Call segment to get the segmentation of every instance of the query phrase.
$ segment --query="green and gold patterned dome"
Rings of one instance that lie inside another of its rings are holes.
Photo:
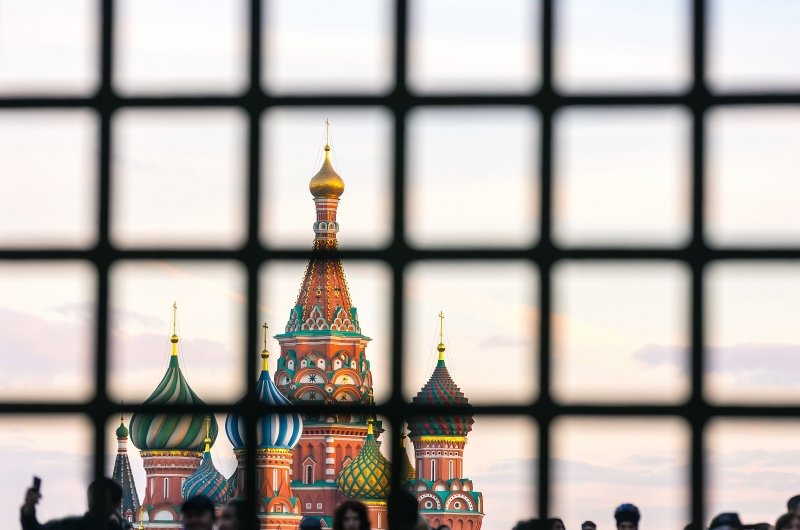
[[[371,419],[368,423],[368,433],[363,447],[355,459],[343,469],[337,480],[340,491],[347,497],[364,501],[386,501],[390,493],[391,471],[391,463],[382,455],[375,439]]]

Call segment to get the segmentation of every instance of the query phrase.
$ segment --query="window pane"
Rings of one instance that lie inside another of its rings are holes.
[[[607,108],[566,110],[558,114],[556,121],[555,168],[554,234],[558,242],[568,245],[613,245],[624,246],[641,244],[651,246],[683,244],[689,238],[689,192],[690,158],[689,145],[690,121],[687,113],[677,109],[654,110]]]
[[[0,267],[0,343],[2,347],[3,368],[0,372],[0,399],[44,401],[77,401],[88,399],[94,390],[94,331],[95,317],[93,268],[82,262],[1,262]]]
[[[0,94],[39,95],[43,94],[86,95],[96,88],[99,79],[98,21],[99,3],[95,0],[0,0]]]
[[[638,91],[673,92],[687,89],[690,82],[690,15],[689,2],[685,0],[652,0],[645,2],[634,0],[561,0],[555,3],[555,81],[558,87],[566,92],[589,91],[610,91],[629,92]]]
[[[540,9],[539,1],[515,0],[490,4],[476,0],[452,0],[431,2],[419,1],[410,4],[410,34],[409,79],[412,86],[419,91],[471,92],[484,91],[519,92],[532,90],[539,81],[539,49],[538,37]]]
[[[796,376],[800,371],[800,346],[791,316],[800,312],[800,266],[793,261],[779,264],[729,262],[713,266],[708,272],[706,283],[709,295],[707,319],[707,340],[706,391],[711,398],[720,402],[757,403],[796,402],[800,397],[800,390]]]
[[[183,0],[118,0],[115,5],[115,87],[125,93],[161,92],[204,93],[215,92],[236,93],[244,90],[247,84],[247,22],[248,4],[243,0],[194,0],[190,2]]]
[[[800,71],[797,67],[797,58],[800,53],[800,34],[796,31],[800,20],[800,4],[783,0],[763,0],[756,2],[745,0],[709,0],[708,5],[708,75],[711,86],[720,91],[769,89],[774,90],[797,89],[800,84]]]
[[[414,111],[409,118],[407,230],[410,240],[416,245],[457,246],[486,246],[529,245],[538,235],[538,147],[538,116],[525,108],[492,108],[485,107]]]
[[[32,476],[36,475],[42,479],[40,491],[43,497],[37,507],[37,518],[41,523],[71,515],[80,516],[87,510],[86,489],[91,480],[92,466],[91,445],[93,441],[93,428],[83,415],[17,415],[0,417],[0,465],[5,477],[0,486],[0,527],[10,529],[20,528],[19,511],[26,491],[32,484]]]
[[[264,47],[265,67],[262,81],[269,91],[277,93],[295,92],[310,93],[355,91],[360,92],[387,92],[393,80],[393,36],[392,29],[393,3],[388,0],[343,0],[335,2],[312,0],[301,2],[290,0],[275,0],[263,3],[264,23]]]
[[[689,387],[687,367],[689,275],[683,267],[670,263],[607,262],[602,264],[567,263],[555,269],[553,298],[554,372],[553,391],[559,400],[588,402],[678,402],[686,397]]]
[[[89,245],[95,241],[96,187],[97,120],[89,111],[73,110],[48,111],[40,110],[0,111],[0,173],[5,177],[0,180],[0,246],[25,247],[48,245],[63,247]]]
[[[364,350],[372,376],[375,400],[379,402],[386,400],[391,394],[391,361],[390,354],[392,341],[390,320],[391,278],[389,269],[381,262],[362,262],[352,261],[342,263],[352,307],[356,307],[361,333],[371,339]],[[270,327],[270,336],[281,334],[289,331],[290,313],[297,303],[304,306],[303,318],[308,318],[310,313],[301,298],[306,296],[301,290],[307,263],[303,261],[273,261],[263,268],[260,275],[261,297],[259,318],[264,319]],[[269,339],[276,363],[278,354],[281,350],[277,341]],[[289,384],[292,377],[301,371],[296,365],[288,376],[290,380],[279,383]],[[323,317],[330,323],[333,307]],[[326,357],[329,369],[335,360]],[[324,381],[319,380],[319,387],[324,390]],[[336,354],[338,347],[334,347],[329,353]],[[342,385],[354,383],[351,381],[341,381]],[[352,344],[345,340],[344,347]],[[299,358],[297,362],[302,363],[303,359]]]
[[[113,398],[130,403],[142,403],[158,385],[168,368],[171,356],[170,338],[173,333],[173,302],[177,303],[178,364],[190,387],[206,402],[222,401],[235,402],[245,394],[243,354],[247,339],[242,334],[245,309],[245,279],[242,268],[238,264],[222,262],[144,261],[119,263],[111,271],[109,388]]]
[[[602,528],[610,526],[615,507],[623,503],[632,503],[639,509],[643,527],[654,530],[671,530],[682,528],[689,522],[688,455],[689,430],[686,424],[676,419],[652,419],[646,418],[624,419],[611,418],[607,419],[571,418],[556,421],[552,430],[554,514],[565,519],[573,527],[581,521],[592,520]]]
[[[796,477],[800,469],[800,461],[797,457],[797,443],[800,427],[797,421],[753,420],[714,420],[706,430],[708,468],[708,519],[721,512],[737,511],[745,524],[764,522],[774,524],[775,520],[786,511],[787,500],[798,493]]]
[[[800,238],[800,210],[796,207],[800,199],[800,188],[796,177],[800,169],[800,107],[747,108],[716,109],[708,118],[708,235],[712,242],[721,245],[765,246],[797,243]]]
[[[353,109],[331,108],[297,109],[279,108],[266,113],[262,122],[264,133],[262,137],[262,236],[266,243],[274,246],[310,249],[314,236],[315,206],[309,190],[309,181],[319,170],[324,158],[325,130],[324,123],[326,119],[330,121],[331,158],[333,166],[345,183],[345,190],[338,206],[337,217],[340,227],[337,237],[341,247],[385,246],[391,238],[392,201],[390,176],[391,162],[391,123],[389,115],[382,109]]]
[[[472,403],[526,403],[533,399],[538,391],[536,376],[537,284],[534,270],[528,263],[513,261],[500,264],[482,263],[428,262],[411,266],[406,277],[406,347],[404,363],[405,395],[410,398],[416,395],[431,377],[438,364],[439,313],[444,312],[444,363],[450,375]],[[502,366],[514,367],[488,378],[484,369],[487,358],[502,359]]]
[[[113,236],[118,243],[126,246],[147,245],[236,247],[244,241],[246,212],[245,201],[246,180],[245,153],[246,123],[243,115],[233,110],[173,110],[169,111],[131,110],[119,114],[113,125],[114,141]]]

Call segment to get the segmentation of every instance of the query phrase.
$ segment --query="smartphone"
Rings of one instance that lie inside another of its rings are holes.
[[[41,482],[41,478],[37,476],[33,476],[33,489],[37,492],[41,491],[40,490]]]

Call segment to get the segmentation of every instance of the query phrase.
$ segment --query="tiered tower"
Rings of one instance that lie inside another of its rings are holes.
[[[229,500],[233,493],[227,479],[214,466],[211,454],[211,444],[210,431],[211,419],[210,416],[206,419],[206,436],[204,440],[204,450],[202,460],[200,466],[184,481],[181,491],[183,498],[186,499],[199,495],[209,498],[215,505],[220,506]]]
[[[367,436],[363,446],[356,458],[343,469],[337,480],[340,490],[345,497],[360,501],[366,505],[370,517],[371,527],[376,530],[383,530],[388,528],[388,522],[387,501],[390,493],[391,473],[391,464],[381,453],[373,432],[373,420],[369,418]]]
[[[118,443],[118,448],[113,470],[112,477],[117,483],[121,485],[123,492],[120,508],[120,515],[130,522],[134,522],[138,514],[140,507],[140,502],[133,477],[129,459],[127,452],[127,444],[129,431],[125,425],[124,416],[120,418],[120,424],[116,431],[116,435]]]
[[[146,474],[145,496],[143,502],[145,527],[167,530],[180,530],[179,509],[183,501],[182,491],[183,483],[200,465],[206,435],[204,427],[205,418],[203,414],[144,413],[133,415],[130,423],[131,441],[140,450]],[[183,375],[179,364],[177,327],[177,305],[173,304],[173,333],[170,339],[171,353],[168,368],[160,383],[144,404],[205,404],[191,388]],[[212,416],[208,434],[212,444],[216,439],[218,428],[216,421]]]
[[[422,416],[413,418],[409,423],[410,435],[415,449],[416,469],[416,479],[409,484],[418,499],[421,514],[427,519],[433,528],[445,523],[453,530],[480,530],[483,516],[482,494],[474,490],[471,480],[463,476],[463,454],[469,432],[474,421],[471,415],[448,415],[443,416]],[[445,346],[443,340],[443,313],[440,313],[440,339],[437,349],[439,356],[436,368],[429,380],[413,399],[413,403],[446,407],[468,405],[468,400],[453,380],[445,364]]]
[[[325,157],[321,168],[308,184],[316,207],[315,235],[312,258],[308,263],[295,305],[290,311],[285,333],[276,335],[282,350],[274,378],[278,388],[295,403],[354,403],[369,404],[369,391],[372,387],[372,377],[365,350],[370,339],[361,333],[357,310],[352,304],[342,264],[335,254],[338,247],[336,235],[339,228],[336,216],[339,199],[344,190],[344,182],[331,165],[329,142],[325,147]],[[292,470],[292,487],[301,500],[303,515],[321,518],[324,526],[332,527],[332,515],[342,498],[335,481],[344,467],[357,456],[367,435],[366,415],[339,414],[305,416],[303,435],[296,449]]]
[[[271,414],[263,417],[257,423],[256,475],[259,488],[258,498],[260,530],[296,530],[302,518],[300,502],[291,489],[291,472],[294,450],[303,432],[303,423],[299,414],[292,412]],[[234,448],[238,463],[234,479],[238,495],[244,495],[245,478],[247,463],[245,444],[246,425],[242,418],[235,414],[230,414],[226,419],[226,433]],[[291,405],[290,401],[282,395],[271,379],[268,362],[269,354],[267,347],[267,323],[263,325],[264,337],[264,347],[261,353],[262,361],[262,369],[257,385],[257,393],[263,403],[281,406]]]

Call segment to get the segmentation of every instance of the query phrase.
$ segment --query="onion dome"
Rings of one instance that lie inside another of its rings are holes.
[[[213,463],[210,451],[211,444],[210,433],[210,418],[207,418],[206,437],[204,441],[205,446],[202,460],[200,465],[185,481],[182,486],[181,492],[184,499],[188,499],[195,496],[200,495],[207,497],[216,505],[224,504],[231,497],[232,493],[229,482],[215,467]]]
[[[342,470],[336,481],[340,490],[346,497],[366,501],[385,501],[390,494],[391,464],[381,453],[375,438],[371,418],[368,422],[368,433],[363,446],[356,458]]]
[[[130,422],[131,440],[136,447],[143,451],[162,450],[202,451],[204,435],[204,415],[200,413],[191,414],[169,413],[138,413],[133,415]],[[176,333],[176,317],[177,305],[173,304],[173,334],[170,340],[172,349],[168,368],[159,384],[144,404],[174,404],[201,405],[205,404],[190,387],[180,369],[177,346],[179,339]],[[210,436],[213,445],[218,433],[218,424],[212,417],[210,429]]]
[[[444,316],[440,311],[440,341],[437,347],[439,354],[437,365],[428,381],[412,400],[413,404],[445,406],[463,406],[468,405],[468,400],[453,380],[445,364],[444,356],[445,346],[443,342],[442,327]],[[428,436],[466,436],[471,429],[474,421],[471,415],[438,415],[436,416],[419,416],[412,418],[408,423],[411,437]]]
[[[291,449],[295,447],[299,441],[303,430],[303,424],[300,414],[293,412],[286,412],[266,415],[259,420],[256,428],[258,448],[276,448]],[[280,392],[270,377],[268,361],[269,353],[266,347],[268,325],[264,323],[263,327],[264,331],[264,348],[261,353],[263,367],[256,388],[257,393],[261,402],[272,405],[291,406],[291,401]],[[235,450],[245,448],[245,435],[246,429],[244,419],[235,414],[229,414],[226,419],[226,433]]]
[[[338,199],[343,194],[345,187],[344,182],[334,169],[330,160],[330,145],[326,143],[325,148],[325,157],[321,168],[311,179],[309,183],[309,189],[314,198]]]
[[[118,438],[128,438],[129,434],[129,430],[128,429],[124,424],[122,419],[120,425],[115,431],[117,439]]]

